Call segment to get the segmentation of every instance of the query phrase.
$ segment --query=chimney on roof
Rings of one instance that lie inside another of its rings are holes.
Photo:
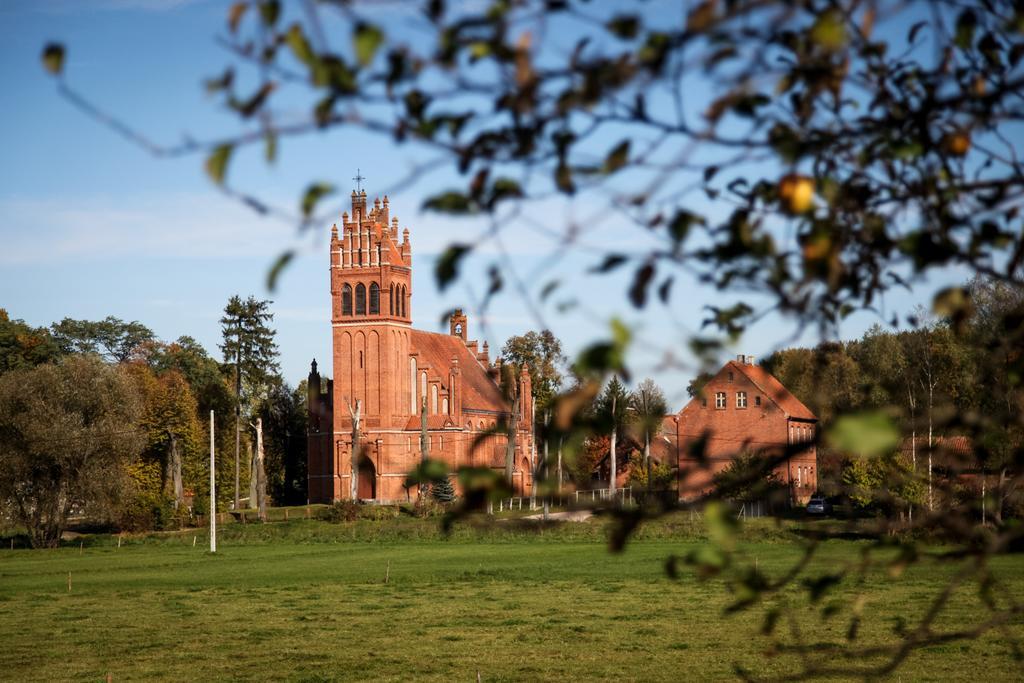
[[[737,362],[743,365],[754,365],[755,360],[755,356],[751,355],[739,354],[737,357]]]

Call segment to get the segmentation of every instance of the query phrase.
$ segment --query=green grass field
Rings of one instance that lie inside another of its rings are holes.
[[[664,575],[664,558],[698,547],[700,539],[671,525],[630,545],[622,555],[608,554],[599,521],[534,534],[463,529],[448,541],[437,536],[435,520],[403,520],[335,524],[301,520],[285,524],[228,526],[215,556],[205,553],[206,534],[191,532],[129,542],[117,549],[115,537],[97,537],[84,546],[47,551],[0,550],[0,678],[7,680],[102,680],[109,672],[115,680],[475,680],[478,671],[483,680],[730,680],[736,663],[764,676],[795,671],[796,661],[789,656],[765,657],[769,639],[758,634],[764,609],[724,616],[730,598],[719,580],[700,582],[686,569],[676,581]],[[915,653],[890,680],[1022,680],[1005,635],[995,631],[976,641],[944,644]],[[869,577],[861,639],[878,644],[889,642],[895,621],[917,617],[948,575],[948,569],[929,565],[912,568],[896,580],[880,572]],[[800,556],[799,545],[782,533],[746,533],[741,550],[769,574],[778,575]],[[807,640],[843,644],[848,612],[823,620],[824,603],[811,607],[796,586],[789,594]],[[958,591],[939,624],[960,627],[985,616],[973,590]],[[862,543],[836,540],[825,545],[816,561],[822,569],[857,560]],[[995,574],[1008,579],[1018,597],[1024,592],[1024,557],[997,560]],[[842,586],[839,595],[851,600],[855,588]],[[1010,627],[1017,638],[1024,634],[1024,622]]]

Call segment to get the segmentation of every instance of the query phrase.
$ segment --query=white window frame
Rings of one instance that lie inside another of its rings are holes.
[[[736,408],[741,409],[747,409],[747,395],[745,391],[737,391],[736,394]]]
[[[716,392],[715,397],[715,408],[720,410],[727,408],[727,401],[726,392]]]

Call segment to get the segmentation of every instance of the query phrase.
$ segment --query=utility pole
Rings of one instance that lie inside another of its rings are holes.
[[[214,411],[210,410],[210,500],[209,505],[210,527],[210,552],[215,554],[216,550],[216,491],[215,468],[215,450],[214,427]]]

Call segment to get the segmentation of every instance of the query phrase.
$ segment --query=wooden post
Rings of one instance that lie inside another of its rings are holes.
[[[389,580],[390,566],[390,560],[388,560],[387,563],[385,577],[385,584],[388,584]]]
[[[617,473],[616,468],[617,464],[616,459],[617,429],[616,409],[617,403],[617,395],[613,394],[612,398],[611,415],[613,423],[610,440],[610,480],[609,489],[613,495],[616,484]]]
[[[215,554],[216,550],[216,489],[215,470],[214,411],[210,410],[210,497],[209,506],[210,528],[210,552]]]
[[[70,594],[72,591],[72,582],[71,573],[72,572],[68,571],[67,582],[67,589]]]
[[[121,546],[122,540],[122,536],[120,533],[118,536],[118,543],[117,547],[120,548]]]
[[[256,451],[255,455],[256,471],[254,475],[256,479],[257,508],[259,520],[265,523],[267,519],[266,490],[266,479],[264,463],[264,452],[262,422],[262,418],[258,417],[256,421]]]

